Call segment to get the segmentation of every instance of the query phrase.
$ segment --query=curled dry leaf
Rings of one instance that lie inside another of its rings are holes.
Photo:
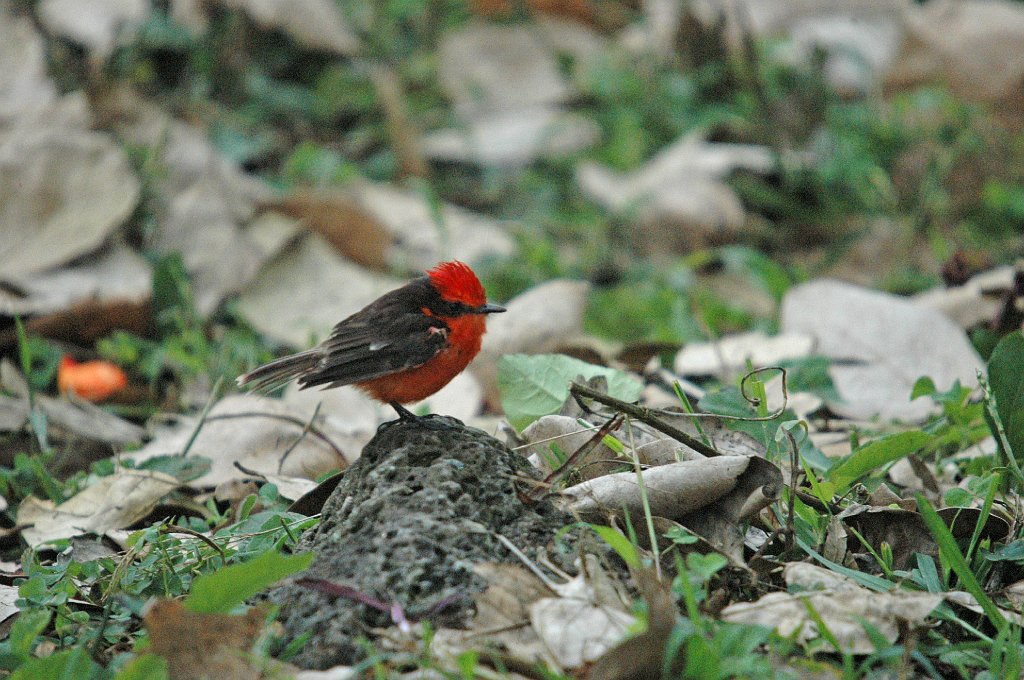
[[[894,569],[910,568],[913,564],[912,559],[915,553],[938,556],[938,548],[931,534],[920,515],[915,511],[887,507],[877,508],[860,505],[852,505],[836,516],[843,523],[857,531],[876,552],[880,551],[882,543],[886,543],[892,548]],[[850,546],[852,550],[867,551],[858,543]]]
[[[787,293],[783,301],[781,315],[781,331],[808,334],[815,338],[818,352],[838,361],[829,370],[842,401],[828,401],[830,409],[850,418],[880,417],[884,419],[924,420],[934,407],[926,398],[908,400],[915,382],[922,376],[930,376],[940,390],[948,389],[956,379],[965,385],[975,385],[983,364],[962,330],[940,312],[919,306],[906,299],[833,280],[819,280],[795,286]]]
[[[22,532],[23,539],[33,548],[51,541],[89,533],[102,534],[108,530],[124,528],[148,515],[164,496],[180,486],[180,481],[169,475],[154,471],[118,469],[114,474],[100,479],[60,505],[30,496],[23,501],[17,512],[17,524],[27,526]]]
[[[752,465],[760,468],[764,464],[771,465],[761,459],[738,456],[721,457],[687,461],[650,468],[642,473],[651,514],[671,519],[678,520],[725,497],[738,486],[740,479]],[[609,514],[626,514],[633,518],[642,517],[645,513],[636,474],[629,472],[606,475],[568,488],[562,492],[568,501],[568,509],[584,517],[597,520],[605,518]],[[730,506],[743,505],[740,498],[730,499]],[[730,507],[737,515],[740,508]]]
[[[481,352],[469,367],[482,386],[487,404],[494,406],[500,403],[497,375],[498,359],[505,354],[535,354],[548,352],[582,333],[583,319],[589,286],[585,281],[553,280],[537,286],[521,294],[506,304],[507,312],[488,318],[488,330],[483,340]]]
[[[211,468],[207,473],[187,483],[192,488],[215,487],[225,481],[246,475],[235,467],[236,462],[247,470],[262,474],[273,474],[314,479],[319,475],[348,466],[345,458],[334,442],[335,432],[319,421],[309,431],[305,431],[308,418],[278,400],[246,394],[227,396],[212,408],[187,453],[191,456],[202,456],[211,460]],[[173,426],[157,432],[152,442],[130,455],[138,463],[158,456],[181,455],[195,431],[197,418],[183,418]]]

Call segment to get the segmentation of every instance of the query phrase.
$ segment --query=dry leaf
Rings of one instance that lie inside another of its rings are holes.
[[[239,225],[231,206],[220,187],[205,181],[199,181],[171,199],[167,215],[157,232],[154,247],[164,253],[180,253],[191,280],[197,309],[203,316],[212,313],[226,295],[240,291],[256,274],[265,257],[264,253]]]
[[[893,558],[893,569],[906,569],[913,566],[912,559],[916,553],[938,556],[938,548],[931,534],[920,515],[915,511],[886,507],[873,507],[861,505],[852,505],[836,516],[838,519],[858,532],[875,552],[879,553],[882,543],[888,544],[892,550]],[[852,551],[866,552],[867,548],[858,543],[848,546]]]
[[[329,0],[219,0],[222,4],[246,11],[255,22],[268,29],[279,29],[294,39],[298,44],[310,48],[323,50],[346,56],[354,55],[360,48],[358,37],[348,23],[338,4]]]
[[[89,533],[102,534],[108,530],[124,528],[148,515],[164,496],[180,486],[180,482],[172,476],[158,472],[140,470],[118,469],[114,474],[100,479],[60,505],[30,496],[23,501],[17,512],[17,524],[27,527],[22,531],[23,538],[33,548],[51,541]]]
[[[246,475],[235,467],[236,462],[247,470],[262,474],[276,474],[314,479],[319,475],[348,466],[345,457],[335,447],[333,431],[325,423],[316,423],[316,431],[303,432],[309,419],[279,400],[249,394],[227,396],[212,408],[188,452],[188,456],[203,456],[211,460],[211,469],[204,475],[187,483],[192,488],[214,487],[226,481]],[[195,431],[196,418],[182,418],[174,426],[158,431],[152,442],[129,455],[137,462],[164,455],[180,455]]]
[[[556,587],[559,597],[541,597],[528,606],[532,628],[561,668],[575,669],[594,661],[622,640],[635,619],[627,610],[624,600],[594,555],[586,554],[586,566],[577,576]]]
[[[36,30],[32,20],[23,16],[13,16],[8,4],[0,5],[0,129],[18,120],[31,119],[38,112],[49,106],[57,97],[56,87],[48,76],[44,40]]]
[[[553,447],[562,452],[563,456],[569,456],[586,445],[595,435],[595,428],[587,429],[574,418],[560,415],[547,415],[531,423],[521,434],[524,441],[532,446],[522,452],[530,457],[531,463],[545,474],[552,470],[550,462],[560,460],[553,452]],[[598,443],[587,455],[577,460],[575,466],[584,479],[590,479],[606,474],[621,465],[611,461],[617,461],[620,457],[603,443]]]
[[[356,670],[348,666],[336,666],[329,669],[320,671],[308,670],[302,670],[296,673],[292,676],[293,680],[358,680],[361,674]]]
[[[21,610],[15,603],[20,596],[18,586],[4,585],[0,585],[0,625],[16,614]]]
[[[802,358],[812,353],[814,342],[810,336],[802,334],[786,334],[771,336],[759,331],[729,335],[716,342],[687,344],[675,357],[674,370],[681,375],[720,375],[745,370],[747,359],[751,361],[755,368],[774,365],[786,360]]]
[[[626,640],[606,653],[594,664],[588,677],[592,680],[645,680],[662,675],[662,661],[666,646],[677,617],[677,607],[670,585],[658,580],[652,570],[633,571],[633,575],[647,606],[647,629],[642,633]],[[673,671],[681,670],[673,667]]]
[[[167,660],[169,680],[205,680],[211,678],[222,680],[249,680],[262,677],[261,668],[252,664],[248,654],[264,626],[267,613],[263,608],[253,608],[241,616],[201,613],[189,611],[178,600],[158,600],[150,605],[143,619],[151,643],[149,651]]]
[[[43,0],[37,5],[40,22],[49,31],[85,47],[95,62],[103,62],[109,57],[120,37],[130,35],[146,22],[153,10],[149,0]]]
[[[559,31],[549,27],[545,34],[530,24],[505,25],[482,22],[474,22],[448,34],[443,38],[438,52],[440,84],[455,104],[455,109],[464,124],[461,128],[435,131],[424,138],[424,150],[429,156],[440,159],[470,161],[486,165],[518,166],[528,163],[539,156],[564,154],[594,144],[600,135],[597,125],[589,119],[564,112],[560,105],[570,97],[572,89],[559,71],[556,53]]]
[[[624,175],[591,162],[583,162],[577,166],[576,180],[584,194],[615,213],[630,217],[633,223],[633,238],[642,249],[649,253],[687,252],[695,248],[734,239],[745,222],[746,216],[738,196],[721,180],[734,170],[743,169],[764,173],[775,168],[773,153],[766,147],[735,144],[709,143],[694,135],[688,135],[666,147],[640,169]]]
[[[64,310],[76,303],[88,300],[94,307],[99,303],[118,301],[136,303],[146,300],[150,296],[152,275],[150,266],[143,258],[123,244],[119,244],[73,266],[20,276],[8,276],[5,280],[20,292],[19,296],[0,288],[0,313],[8,315],[46,314]]]
[[[804,0],[784,2],[769,0],[747,0],[741,4],[727,0],[701,0],[693,4],[693,10],[704,25],[712,27],[724,16],[726,20],[725,31],[732,49],[739,50],[748,35],[759,38],[775,37],[781,34],[789,38],[784,49],[788,59],[810,62],[818,50],[825,53],[825,75],[833,86],[842,91],[859,93],[866,92],[877,83],[895,61],[904,35],[901,13],[908,4],[902,0]]]
[[[904,23],[907,35],[896,63],[887,78],[887,87],[903,90],[928,82],[938,82],[950,87],[957,96],[974,101],[995,102],[1018,99],[1024,72],[1024,53],[1019,49],[1024,37],[1024,9],[1019,3],[1002,0],[967,0],[960,2],[935,2],[922,5],[912,4],[904,13]]]
[[[17,277],[43,271],[95,250],[133,212],[139,197],[139,183],[125,153],[107,134],[72,128],[23,129],[7,137],[0,136],[0,269],[5,277]]]
[[[672,519],[678,519],[694,511],[707,506],[730,492],[753,459],[740,456],[723,456],[715,458],[687,461],[654,467],[642,472],[651,514]],[[626,514],[634,519],[645,515],[636,473],[626,472],[606,475],[569,487],[562,492],[569,502],[569,510],[586,518],[603,519],[609,514]]]
[[[1003,304],[1003,295],[1013,287],[1016,267],[1008,265],[975,275],[964,285],[948,288],[936,288],[916,295],[913,299],[916,304],[937,309],[942,312],[958,325],[966,330],[979,324],[988,322],[996,318]]]
[[[326,338],[334,325],[386,292],[402,285],[403,281],[371,272],[342,258],[319,236],[310,235],[289,247],[262,269],[242,294],[238,303],[238,311],[255,329],[273,341],[292,347],[308,347],[316,340]]]
[[[435,160],[469,162],[488,167],[522,167],[539,158],[555,158],[567,155],[596,144],[600,137],[600,128],[594,121],[581,115],[563,111],[555,106],[527,108],[487,115],[480,114],[466,124],[464,128],[443,129],[426,134],[423,139],[423,150],[428,157]]]
[[[808,607],[812,607],[826,624],[845,652],[856,654],[868,654],[876,651],[875,644],[865,631],[863,622],[871,623],[891,644],[897,640],[902,621],[919,626],[944,597],[940,594],[896,591],[880,593],[861,588],[856,589],[792,594],[788,593],[771,593],[752,603],[738,603],[727,606],[722,612],[722,619],[727,622],[769,626],[785,637],[794,636],[804,642],[817,638],[820,634],[816,624],[808,613]]]
[[[444,36],[438,50],[438,73],[439,83],[454,103],[457,111],[464,115],[476,112],[498,112],[567,101],[571,94],[571,88],[559,71],[556,56],[541,40],[537,32],[528,24],[505,25],[475,21]]]
[[[450,204],[440,203],[437,216],[426,194],[379,183],[355,183],[349,190],[352,202],[377,220],[391,236],[393,244],[386,254],[387,263],[394,268],[419,273],[435,266],[438,262],[454,259],[472,263],[486,257],[498,257],[510,255],[515,249],[514,243],[500,223],[490,218]]]
[[[351,260],[373,269],[382,270],[386,268],[388,251],[395,239],[379,220],[355,202],[349,192],[333,189],[301,189],[271,203],[271,207],[297,219],[317,233],[333,247],[336,252]]]
[[[842,362],[829,368],[841,401],[828,403],[831,409],[844,416],[865,419],[878,416],[884,419],[924,420],[934,407],[926,397],[910,402],[909,397],[917,378],[929,375],[940,390],[948,389],[955,379],[969,386],[977,383],[976,375],[984,366],[962,330],[937,311],[919,306],[906,299],[833,280],[818,280],[793,287],[784,297],[781,313],[781,330],[785,333],[803,333],[815,337],[817,352]]]

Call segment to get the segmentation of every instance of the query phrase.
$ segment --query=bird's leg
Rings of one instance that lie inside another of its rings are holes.
[[[398,419],[383,422],[378,425],[377,432],[380,433],[397,424],[418,422],[421,418],[397,402],[389,402],[389,405],[397,412]]]
[[[399,417],[399,420],[406,421],[414,421],[419,418],[414,413],[407,409],[401,404],[397,402],[390,402],[389,405],[395,410]]]

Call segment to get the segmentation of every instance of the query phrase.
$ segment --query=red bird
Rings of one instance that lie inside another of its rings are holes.
[[[336,325],[327,339],[312,349],[275,360],[239,377],[237,384],[259,390],[273,390],[296,378],[301,389],[321,385],[329,388],[352,384],[379,401],[390,404],[403,420],[414,417],[402,404],[418,401],[437,392],[465,368],[480,350],[486,315],[506,311],[503,307],[487,303],[484,289],[474,272],[465,263],[455,261],[439,264],[422,277],[384,295]]]

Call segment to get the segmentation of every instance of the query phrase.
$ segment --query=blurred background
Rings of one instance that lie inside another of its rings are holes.
[[[907,295],[991,276],[950,314],[966,329],[983,359],[1015,319],[1002,302],[1014,290],[1011,263],[1021,255],[1024,224],[1024,3],[1007,0],[953,2],[708,0],[433,0],[0,0],[0,353],[25,371],[32,389],[52,393],[62,388],[112,403],[114,412],[140,420],[157,411],[202,407],[218,377],[229,379],[282,351],[306,346],[379,294],[443,259],[462,258],[480,272],[492,300],[508,301],[554,279],[570,279],[533,297],[515,326],[532,337],[509,340],[513,327],[491,332],[502,351],[550,351],[553,338],[590,361],[612,355],[632,366],[688,343],[748,330],[775,332],[781,298],[796,283],[827,276]],[[100,359],[118,368],[109,386],[76,383],[74,363]],[[494,376],[478,375],[487,398]]]

